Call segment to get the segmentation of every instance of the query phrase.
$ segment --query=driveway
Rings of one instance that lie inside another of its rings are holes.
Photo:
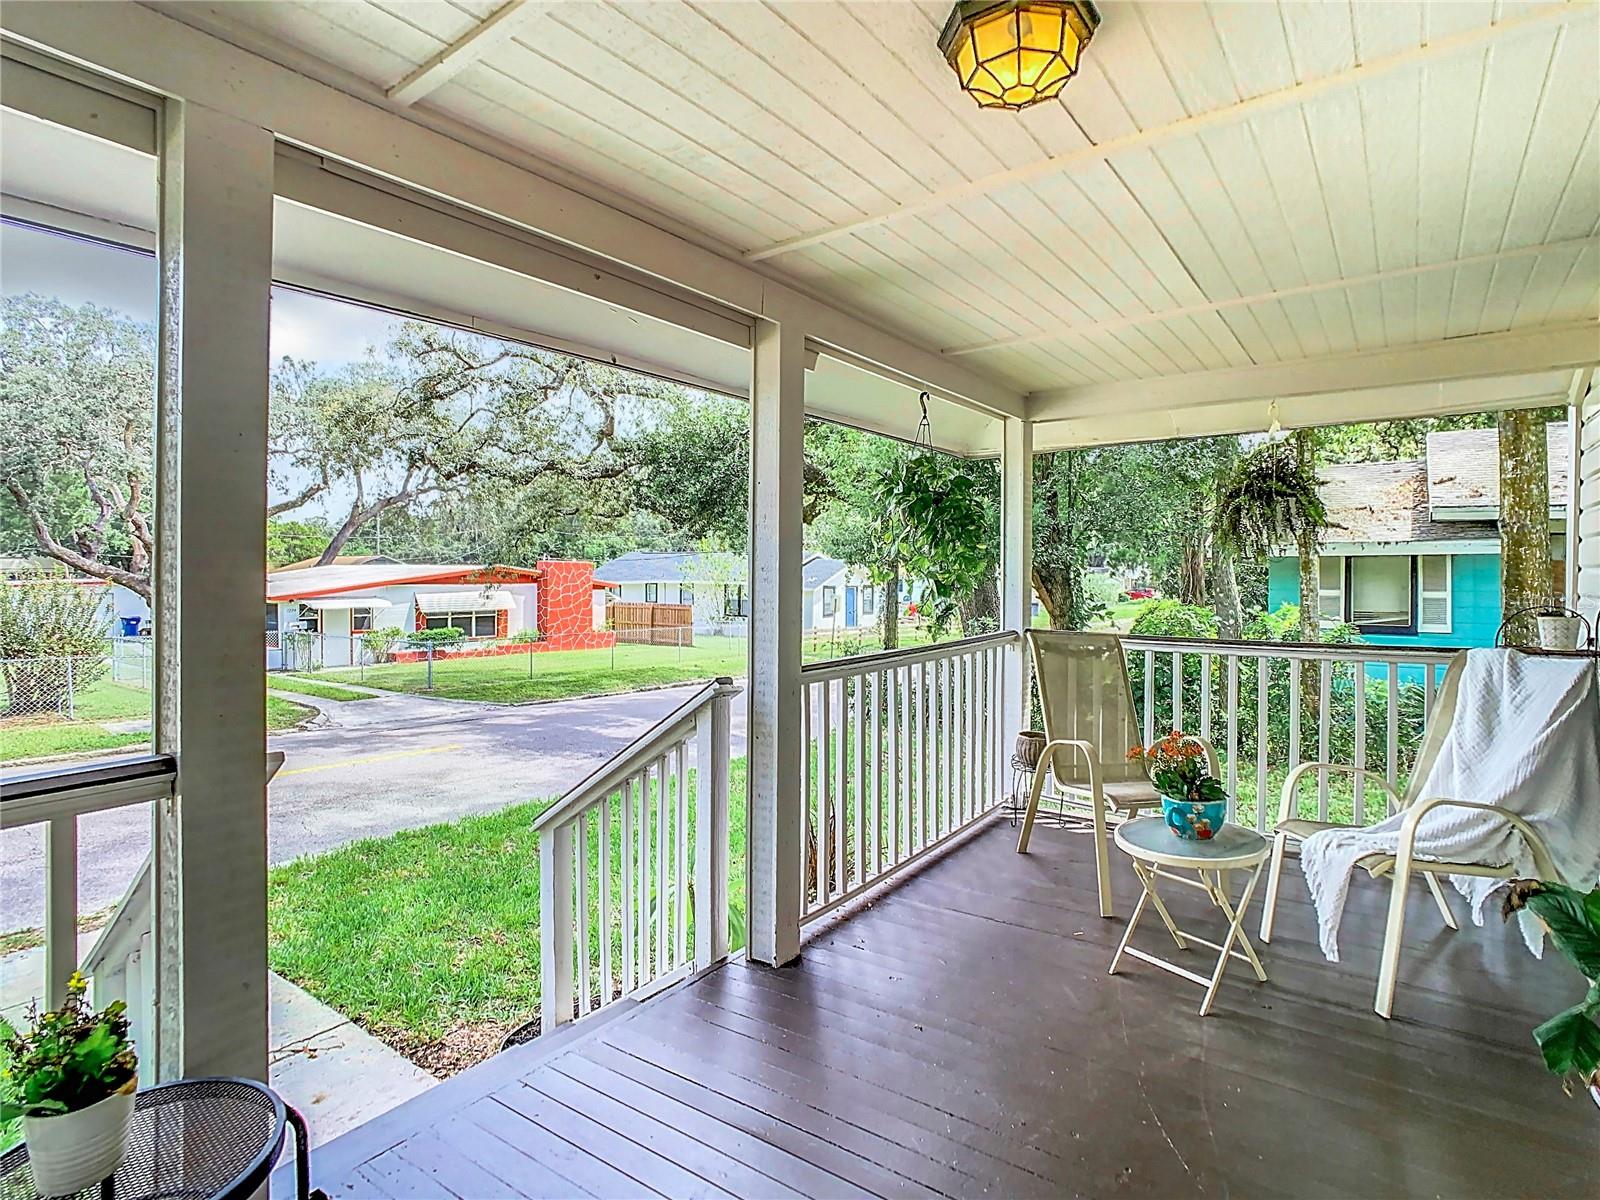
[[[310,701],[329,713],[330,726],[269,738],[269,748],[284,751],[287,760],[269,789],[269,862],[277,864],[352,842],[563,793],[691,695],[702,685],[693,684],[661,690],[526,706],[479,706],[400,695],[344,704]],[[79,821],[80,911],[89,913],[118,901],[149,850],[150,820],[148,806],[87,815]],[[43,911],[43,834],[41,825],[0,831],[0,931],[39,926]],[[733,753],[745,752],[745,707],[742,694],[733,704]],[[205,803],[205,796],[190,796],[185,802]]]

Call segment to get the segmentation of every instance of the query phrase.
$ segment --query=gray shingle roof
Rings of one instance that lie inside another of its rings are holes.
[[[631,551],[596,567],[596,578],[615,584],[656,582],[663,583],[685,583],[704,582],[704,576],[695,572],[696,561],[704,556],[698,552],[661,552]],[[730,582],[741,582],[745,579],[746,569],[744,558],[738,556],[736,568],[731,572]]]
[[[1433,432],[1427,436],[1428,498],[1433,510],[1461,507],[1497,509],[1499,504],[1498,431],[1486,429]],[[1565,422],[1552,422],[1547,427],[1551,506],[1566,505],[1570,468],[1570,428]]]
[[[813,589],[821,585],[845,568],[846,564],[842,561],[818,554],[814,554],[807,557],[802,570],[803,590]]]
[[[1318,470],[1324,482],[1320,492],[1334,528],[1326,530],[1321,541],[1330,548],[1340,544],[1495,539],[1498,535],[1493,521],[1433,521],[1429,510],[1426,466],[1423,460],[1329,465]]]

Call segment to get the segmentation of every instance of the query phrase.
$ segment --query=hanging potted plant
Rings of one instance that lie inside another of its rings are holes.
[[[69,981],[67,999],[60,1009],[48,1012],[29,1011],[30,1030],[22,1034],[0,1020],[0,1120],[21,1117],[35,1189],[41,1196],[70,1195],[111,1177],[123,1158],[135,1102],[137,1063],[123,1001],[115,1001],[96,1013],[86,1000],[87,982],[76,972]]]

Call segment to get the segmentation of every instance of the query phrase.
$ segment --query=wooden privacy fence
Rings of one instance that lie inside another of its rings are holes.
[[[693,645],[693,607],[687,604],[652,603],[613,601],[609,607],[609,623],[619,643],[678,646]]]

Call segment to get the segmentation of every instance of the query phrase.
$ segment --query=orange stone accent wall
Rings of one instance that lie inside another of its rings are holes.
[[[612,631],[594,629],[593,602],[594,564],[584,561],[558,560],[541,560],[536,564],[541,574],[537,589],[536,611],[542,646],[552,650],[563,649],[608,648],[616,643]]]

